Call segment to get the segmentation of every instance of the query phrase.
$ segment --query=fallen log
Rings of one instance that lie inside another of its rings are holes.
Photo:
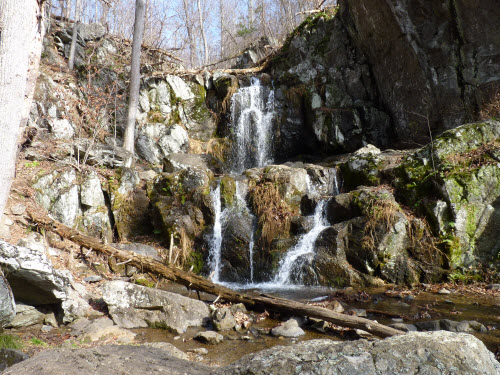
[[[228,302],[243,303],[248,309],[262,308],[273,311],[296,315],[312,317],[324,320],[340,326],[363,330],[380,337],[387,337],[405,333],[367,319],[336,313],[328,309],[285,299],[254,293],[242,293],[211,282],[211,281],[195,274],[170,266],[165,265],[154,259],[131,252],[114,248],[93,237],[88,236],[72,228],[66,226],[52,219],[38,210],[28,208],[28,214],[33,222],[47,230],[51,231],[81,246],[117,259],[141,270],[154,273],[169,280],[195,290],[215,295]]]

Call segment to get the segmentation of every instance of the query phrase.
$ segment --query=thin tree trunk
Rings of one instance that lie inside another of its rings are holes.
[[[198,10],[199,19],[202,38],[204,47],[204,59],[203,63],[204,65],[208,64],[209,56],[208,45],[206,35],[204,30],[204,26],[202,10],[201,0],[197,0]]]
[[[194,67],[194,59],[195,49],[193,37],[192,26],[189,20],[188,4],[187,0],[183,0],[183,6],[185,15],[185,19],[186,29],[188,35],[188,39],[190,51],[189,57],[190,63],[190,68]]]
[[[298,302],[257,293],[241,293],[213,283],[209,280],[190,272],[186,272],[172,266],[167,266],[152,258],[112,247],[103,243],[95,238],[85,235],[54,220],[43,214],[38,210],[28,208],[28,213],[33,221],[51,231],[82,246],[115,258],[139,269],[157,274],[169,280],[185,286],[190,289],[198,290],[218,296],[227,302],[244,303],[249,309],[262,308],[274,311],[282,312],[293,315],[306,316],[322,319],[341,326],[364,330],[380,337],[386,337],[403,334],[403,332],[367,319],[336,313],[331,310]]]
[[[136,117],[139,97],[140,79],[140,63],[142,39],[144,31],[145,15],[145,4],[144,0],[136,0],[136,4],[134,30],[133,39],[131,65],[131,75],[129,93],[129,103],[127,123],[124,136],[123,147],[128,151],[134,154],[135,127]]]
[[[44,29],[43,20],[43,11],[36,0],[0,0],[0,218],[3,214],[14,175],[19,131],[26,124],[31,106],[31,102],[38,73],[38,68],[41,52]]]
[[[254,0],[248,0],[248,15],[249,23],[248,27],[251,31],[254,25]]]
[[[70,50],[69,62],[68,63],[69,70],[73,70],[74,66],[75,55],[76,49],[77,40],[81,14],[81,0],[76,0],[75,11],[75,16],[72,33],[72,40]]]

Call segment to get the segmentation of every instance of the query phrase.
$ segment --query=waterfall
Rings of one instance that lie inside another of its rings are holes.
[[[232,97],[231,106],[231,123],[233,135],[233,147],[234,147],[232,172],[241,173],[248,168],[265,166],[272,163],[272,123],[275,113],[274,91],[261,86],[260,81],[253,77],[249,87],[240,88]]]
[[[274,278],[273,283],[277,285],[283,285],[292,284],[291,276],[299,270],[301,265],[305,262],[309,261],[314,252],[314,245],[317,238],[322,231],[329,225],[325,217],[325,212],[326,200],[322,200],[317,203],[313,217],[313,225],[312,229],[301,237],[296,245],[287,252],[284,258],[280,261],[279,268],[275,277]]]
[[[209,260],[210,268],[213,274],[212,281],[216,283],[219,282],[220,272],[221,256],[222,238],[223,240],[222,229],[222,225],[224,217],[225,211],[226,210],[222,211],[221,206],[220,183],[218,181],[216,188],[210,191],[210,198],[213,203],[214,207],[214,223],[212,236],[210,242],[210,249]]]

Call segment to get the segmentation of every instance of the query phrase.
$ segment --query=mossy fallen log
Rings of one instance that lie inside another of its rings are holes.
[[[52,219],[38,210],[28,209],[28,213],[34,223],[61,236],[81,246],[117,259],[139,269],[159,275],[164,278],[192,289],[215,295],[228,302],[243,303],[249,309],[263,308],[272,311],[281,312],[293,315],[306,316],[324,320],[340,326],[363,330],[380,337],[387,337],[405,333],[401,331],[364,318],[337,313],[325,308],[313,306],[298,302],[252,292],[244,293],[236,291],[214,283],[209,280],[197,275],[162,263],[149,257],[124,250],[120,250],[105,244],[93,237],[88,236],[72,228],[66,226]]]

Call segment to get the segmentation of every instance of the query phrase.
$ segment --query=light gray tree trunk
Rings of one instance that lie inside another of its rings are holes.
[[[0,216],[3,214],[14,174],[15,168],[19,130],[27,122],[37,76],[44,30],[42,19],[42,12],[37,0],[0,0]]]
[[[190,67],[193,68],[194,66],[195,47],[194,42],[193,35],[192,24],[190,21],[189,13],[188,8],[188,0],[183,0],[183,7],[185,15],[185,20],[186,30],[188,35],[188,39],[190,51],[189,57],[190,59]]]
[[[127,123],[125,131],[123,147],[133,154],[134,152],[135,128],[136,117],[138,104],[140,83],[140,66],[141,48],[144,31],[145,15],[145,0],[136,0],[135,20],[132,49],[131,74],[129,92],[129,103]]]
[[[208,45],[206,36],[204,28],[203,11],[201,0],[197,0],[198,10],[199,20],[200,24],[200,28],[203,42],[204,50],[204,60],[203,64],[206,65],[208,64],[209,56]]]
[[[254,0],[248,0],[248,12],[249,28],[250,30],[253,28],[255,20],[254,17]]]
[[[73,28],[72,33],[72,40],[70,50],[69,62],[68,64],[69,70],[73,70],[75,57],[76,47],[77,40],[81,14],[81,0],[76,0],[75,12],[75,16]]]

